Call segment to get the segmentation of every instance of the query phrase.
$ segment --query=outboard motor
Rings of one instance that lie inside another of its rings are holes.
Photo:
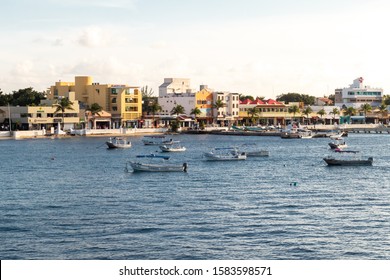
[[[187,163],[183,163],[183,171],[186,172],[187,172],[188,164]]]

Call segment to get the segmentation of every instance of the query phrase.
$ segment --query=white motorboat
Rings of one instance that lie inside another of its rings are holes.
[[[128,138],[117,137],[111,138],[110,136],[109,141],[106,142],[106,146],[107,145],[109,149],[124,148],[131,148],[131,142],[126,139]]]
[[[347,147],[347,145],[342,137],[336,136],[331,136],[332,142],[328,143],[331,149],[342,149]]]
[[[162,152],[181,152],[186,151],[186,148],[184,146],[176,145],[166,146],[168,145],[163,145],[158,147],[160,148]]]
[[[155,135],[153,136],[144,136],[144,139],[143,137],[142,141],[144,144],[145,145],[159,145],[157,146],[166,145],[172,145],[176,143],[178,143],[181,141],[175,141],[172,139],[165,139],[167,138],[163,135]]]
[[[166,156],[151,154],[149,155],[138,155],[137,158],[144,158],[149,159],[149,162],[138,161],[131,161],[127,163],[126,164],[126,171],[128,171],[128,165],[129,163],[134,172],[187,172],[188,167],[187,163],[179,164],[166,163],[165,161],[169,159],[169,156]],[[156,162],[152,162],[152,160],[157,160],[159,159],[163,161]]]
[[[216,148],[211,151],[203,154],[206,160],[213,161],[227,161],[242,160],[246,160],[247,156],[248,155],[244,152],[240,152],[235,148]]]

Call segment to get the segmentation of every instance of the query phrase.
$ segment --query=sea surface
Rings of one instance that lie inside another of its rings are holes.
[[[282,139],[278,137],[203,135],[173,135],[169,137],[179,140],[188,150],[184,152],[171,154],[171,162],[188,163],[188,173],[141,173],[125,172],[125,163],[139,154],[147,154],[158,151],[157,146],[143,146],[141,136],[129,138],[134,146],[129,150],[108,150],[105,146],[106,137],[78,137],[55,139],[0,140],[1,157],[0,180],[0,259],[45,259],[186,260],[266,259],[275,260],[367,260],[390,259],[390,134],[351,134],[345,139],[350,148],[374,157],[373,167],[327,167],[322,158],[330,153],[327,138],[307,139]],[[229,147],[265,148],[271,152],[269,158],[253,158],[237,162],[206,162],[201,155],[214,147]]]

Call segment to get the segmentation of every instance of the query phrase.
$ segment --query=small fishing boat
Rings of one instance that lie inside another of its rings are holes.
[[[172,139],[165,139],[167,138],[163,135],[156,135],[152,136],[144,136],[142,140],[142,141],[144,144],[145,145],[159,145],[157,146],[164,145],[172,145],[176,143],[178,143],[181,141],[175,141]]]
[[[207,161],[229,161],[242,160],[246,160],[247,156],[245,152],[241,152],[237,150],[239,149],[233,148],[214,148],[212,151],[204,153],[203,155]]]
[[[129,141],[125,138],[120,137],[116,137],[112,138],[110,136],[109,141],[106,142],[106,144],[108,147],[108,149],[125,148],[131,148],[131,142]]]
[[[371,166],[373,163],[373,157],[363,158],[360,156],[359,151],[345,150],[344,150],[339,149],[335,150],[335,154],[337,154],[337,156],[333,155],[323,158],[324,161],[330,166]]]
[[[181,152],[186,151],[186,148],[184,146],[176,145],[166,146],[168,145],[163,145],[158,147],[160,148],[162,152]]]
[[[136,158],[142,158],[150,160],[146,162],[140,160],[127,162],[125,171],[128,171],[128,165],[129,163],[134,172],[187,172],[188,167],[187,163],[179,164],[165,163],[171,157],[159,155],[151,154],[149,155],[137,155]]]

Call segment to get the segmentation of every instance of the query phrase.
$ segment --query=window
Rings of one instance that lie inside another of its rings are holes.
[[[115,97],[116,98],[112,98],[111,103],[117,103],[117,98]]]
[[[117,111],[118,110],[117,106],[113,106],[112,109],[112,111]]]

